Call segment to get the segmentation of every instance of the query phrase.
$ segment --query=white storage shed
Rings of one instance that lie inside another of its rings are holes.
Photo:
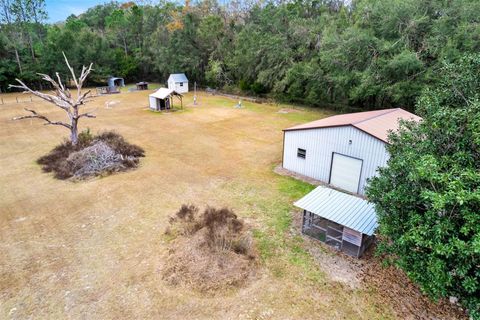
[[[170,74],[169,78],[168,79],[168,88],[172,90],[174,90],[179,93],[187,93],[189,90],[188,84],[188,80],[185,74],[183,73],[180,73],[176,74]]]
[[[283,167],[288,170],[310,177],[351,193],[364,195],[367,180],[375,175],[379,167],[385,166],[389,157],[386,147],[389,130],[397,131],[399,124],[399,119],[409,119],[417,121],[421,118],[402,109],[398,108],[338,115],[289,128],[284,130]]]
[[[176,96],[178,97],[182,108],[183,108],[182,95],[173,90],[165,88],[160,88],[155,92],[149,95],[149,109],[156,111],[168,110],[173,109],[174,105],[173,97]]]

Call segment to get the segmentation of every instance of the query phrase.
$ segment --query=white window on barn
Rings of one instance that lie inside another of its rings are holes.
[[[297,151],[297,157],[304,159],[306,158],[306,150],[304,149],[298,148]]]
[[[181,82],[179,83],[182,88],[183,86],[183,82]]]

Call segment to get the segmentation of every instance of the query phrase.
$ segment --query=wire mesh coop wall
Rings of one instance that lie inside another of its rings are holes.
[[[315,239],[325,243],[330,246],[351,256],[357,257],[361,257],[370,244],[374,241],[374,236],[369,236],[341,225],[330,220],[326,219],[306,210],[303,211],[302,233]]]

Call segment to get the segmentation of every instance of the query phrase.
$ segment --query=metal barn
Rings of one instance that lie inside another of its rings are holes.
[[[338,115],[289,128],[284,130],[283,167],[288,170],[323,182],[331,188],[320,186],[294,204],[303,210],[302,232],[352,256],[360,257],[373,240],[377,222],[375,208],[363,197],[368,179],[376,175],[379,167],[386,166],[389,156],[386,147],[389,132],[398,129],[400,119],[418,121],[422,118],[401,109],[388,109],[375,111]]]
[[[375,175],[378,168],[386,165],[389,157],[386,147],[389,130],[397,130],[399,119],[412,119],[418,121],[420,117],[401,109],[387,109],[375,111],[347,114],[334,116],[289,128],[284,130],[283,167],[288,170],[323,182],[351,193],[364,195],[367,180]]]
[[[168,88],[172,90],[174,90],[179,93],[185,93],[189,92],[188,81],[187,76],[183,73],[179,73],[177,74],[170,74],[169,78],[168,79]]]

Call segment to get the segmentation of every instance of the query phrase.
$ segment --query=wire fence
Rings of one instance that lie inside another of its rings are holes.
[[[38,101],[43,101],[39,98],[35,97],[31,95],[24,95],[14,96],[8,95],[10,96],[4,97],[0,96],[0,105],[12,104],[23,103],[30,103]]]
[[[234,94],[216,89],[214,89],[207,87],[197,86],[197,90],[205,92],[208,94],[222,96],[234,99],[243,99],[241,100],[257,103],[270,103],[274,101],[268,98],[247,96]],[[14,96],[10,94],[6,95],[0,95],[0,105],[14,104],[25,103],[31,103],[41,101],[43,100],[32,95],[27,95],[19,93],[19,95]],[[103,94],[98,92],[99,86],[96,93],[91,94],[95,97]],[[117,91],[120,92],[120,90]]]

